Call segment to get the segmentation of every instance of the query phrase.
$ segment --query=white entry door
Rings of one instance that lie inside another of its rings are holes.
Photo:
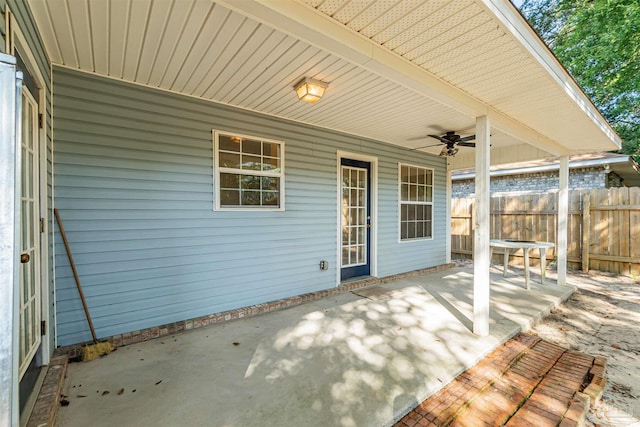
[[[25,85],[22,91],[22,129],[21,152],[21,202],[20,259],[21,265],[19,278],[20,290],[19,296],[20,300],[19,321],[20,328],[19,375],[21,379],[41,344],[41,330],[40,326],[41,314],[40,251],[39,174],[38,113],[37,104]]]

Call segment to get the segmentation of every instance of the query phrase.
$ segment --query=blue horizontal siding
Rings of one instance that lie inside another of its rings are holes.
[[[378,272],[379,277],[441,264],[445,261],[445,159],[408,151],[394,146],[198,100],[60,68],[54,68],[54,104],[56,120],[55,162],[55,199],[67,233],[98,335],[106,336],[329,288],[336,286],[337,230],[337,149],[379,157]],[[285,211],[214,211],[212,128],[285,141]],[[398,244],[398,161],[435,169],[434,240]],[[62,346],[90,338],[61,239],[56,235],[56,295],[58,339]],[[319,271],[319,260],[329,260],[330,271]]]

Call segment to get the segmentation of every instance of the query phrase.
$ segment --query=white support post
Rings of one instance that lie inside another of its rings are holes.
[[[447,160],[446,173],[446,222],[445,226],[446,242],[446,263],[451,263],[451,250],[452,246],[451,235],[451,225],[452,221],[451,216],[451,204],[452,190],[451,171],[449,162]]]
[[[476,205],[474,251],[474,286],[473,309],[473,333],[479,336],[489,336],[490,304],[490,177],[489,173],[490,163],[490,122],[488,116],[483,116],[476,119],[475,178],[475,201]]]
[[[560,156],[559,179],[558,208],[557,255],[557,281],[558,285],[565,285],[567,273],[567,249],[568,245],[567,241],[568,237],[567,231],[568,221],[568,206],[569,192],[568,187],[569,179],[568,156]]]

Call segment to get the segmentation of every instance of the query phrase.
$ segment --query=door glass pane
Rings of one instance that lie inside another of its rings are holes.
[[[342,240],[343,252],[342,267],[361,265],[366,263],[366,253],[367,249],[366,232],[366,220],[367,214],[366,205],[367,169],[346,166],[342,166],[342,202],[343,206],[342,215]]]

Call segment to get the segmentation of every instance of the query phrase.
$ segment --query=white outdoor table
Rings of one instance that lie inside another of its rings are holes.
[[[498,240],[492,239],[490,242],[490,260],[493,253],[494,248],[504,248],[504,267],[503,276],[506,276],[508,266],[509,256],[512,249],[515,251],[519,249],[523,249],[524,259],[524,268],[526,289],[530,290],[529,267],[529,251],[532,249],[539,249],[540,253],[541,284],[544,284],[546,273],[546,249],[555,247],[554,243],[548,242],[523,241],[511,240]]]

